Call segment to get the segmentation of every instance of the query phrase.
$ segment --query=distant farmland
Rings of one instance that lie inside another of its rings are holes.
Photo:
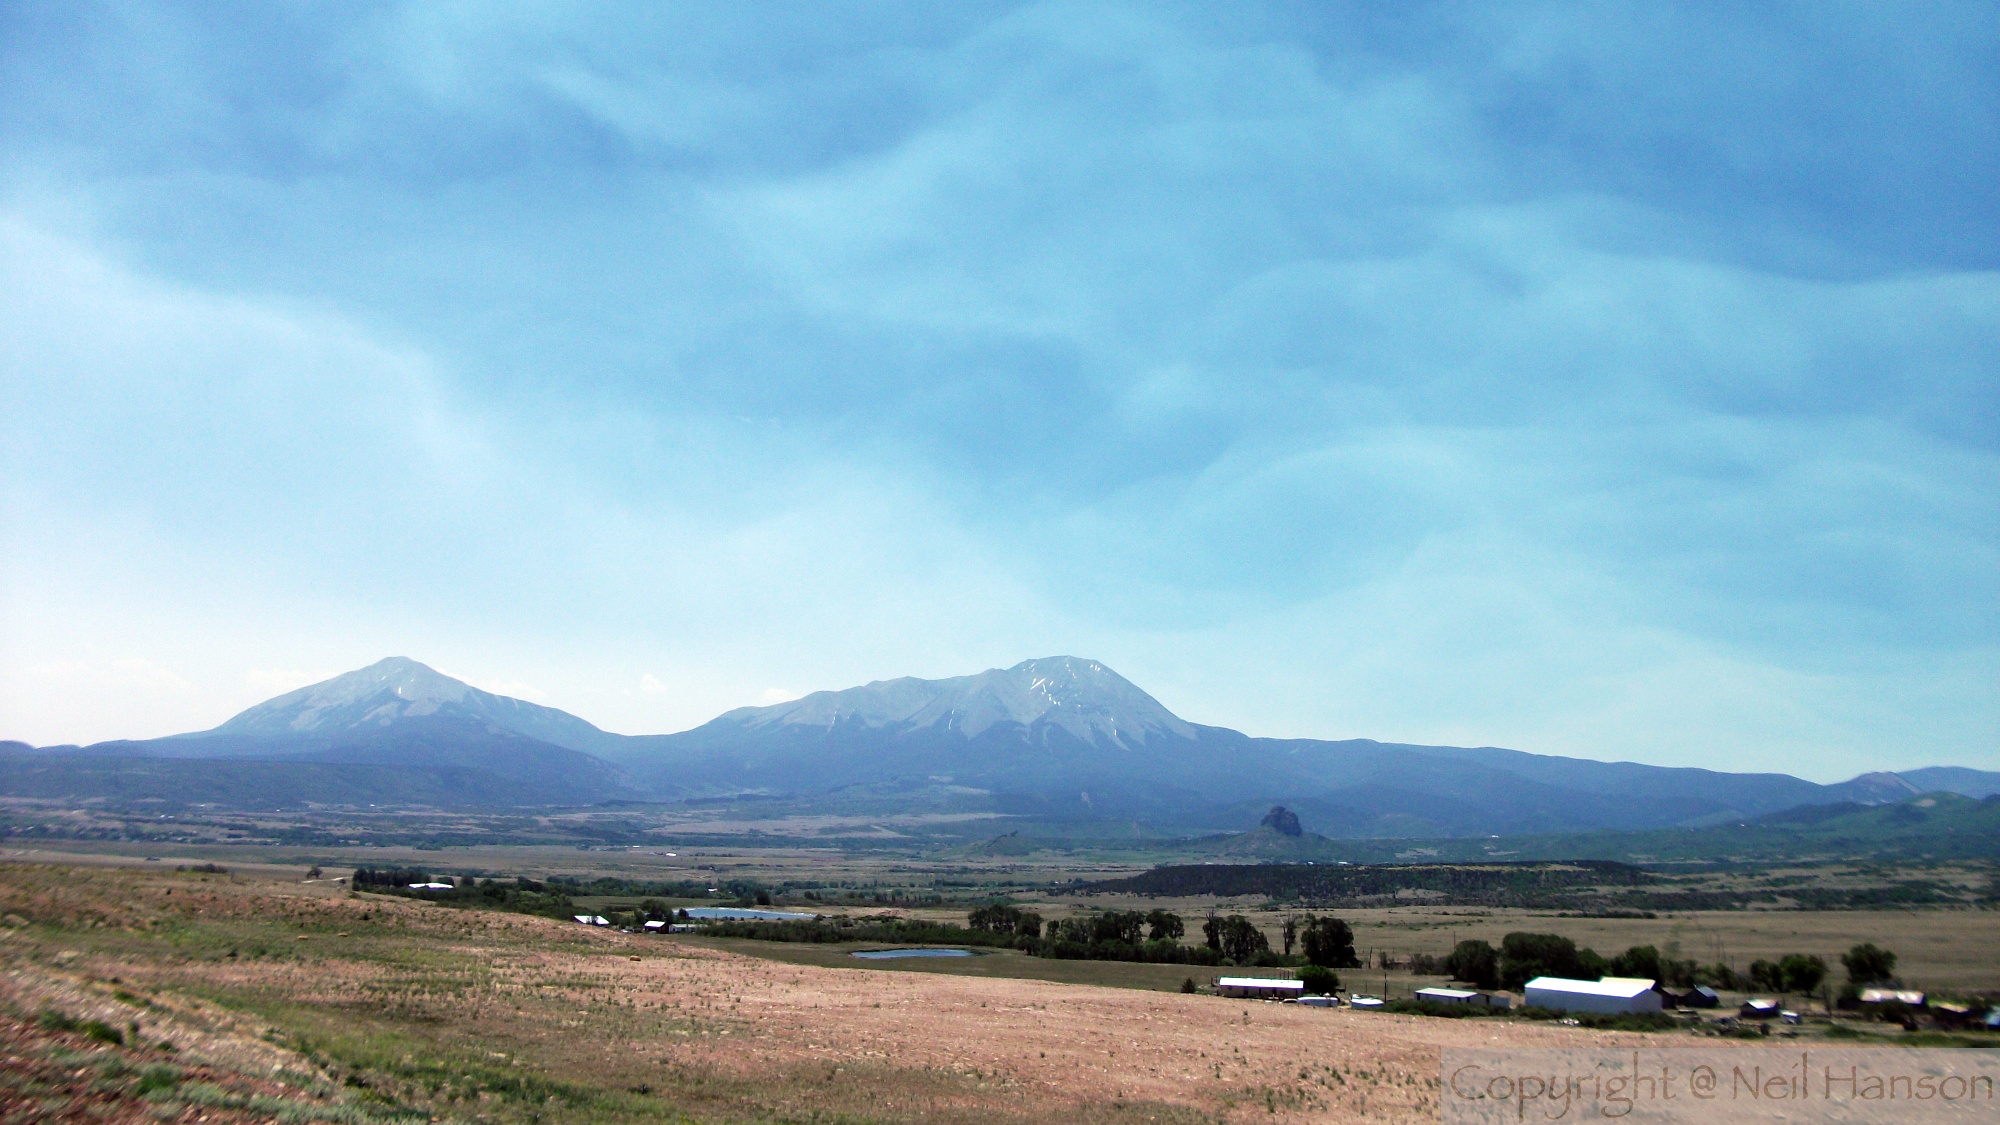
[[[1569,863],[1531,862],[1476,864],[1381,865],[1221,864],[1163,866],[1133,877],[1094,883],[1080,889],[1085,893],[1135,894],[1152,897],[1257,897],[1309,905],[1385,905],[1401,899],[1528,907],[1573,905],[1602,888],[1624,889],[1656,882],[1657,877],[1637,867],[1613,861],[1581,861]]]
[[[1656,873],[1620,861],[1590,861],[1451,864],[1312,865],[1308,864],[1218,864],[1162,866],[1139,875],[1081,885],[1073,893],[1133,895],[1158,898],[1260,898],[1274,904],[1314,907],[1372,907],[1426,904],[1569,911],[1596,915],[1661,911],[1763,909],[1863,909],[1982,905],[1997,901],[1990,877],[1940,870],[1923,874],[1822,868],[1814,875],[1779,875],[1721,870],[1704,873]]]

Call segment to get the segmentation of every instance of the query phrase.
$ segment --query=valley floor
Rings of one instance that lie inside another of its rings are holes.
[[[207,1098],[215,1115],[354,1121],[418,1118],[536,1122],[686,1119],[705,1121],[1435,1121],[1438,1053],[1443,1046],[1615,1044],[1665,1040],[1553,1026],[1329,1011],[1073,983],[786,963],[687,941],[611,933],[529,917],[455,910],[254,875],[19,864],[0,867],[0,993],[18,1057],[53,1073],[92,1073],[102,1102],[195,1121]],[[55,1117],[87,1094],[48,1083],[6,1094],[15,1112]],[[41,1012],[120,1030],[121,1045],[31,1025]],[[150,1089],[136,1074],[156,1068]]]

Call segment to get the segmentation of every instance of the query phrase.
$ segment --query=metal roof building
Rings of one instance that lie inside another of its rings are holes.
[[[1874,988],[1861,990],[1859,998],[1861,1004],[1882,1004],[1892,1002],[1899,1002],[1912,1007],[1926,1007],[1927,995],[1920,991]]]
[[[1662,1010],[1661,998],[1651,979],[1607,977],[1597,982],[1550,977],[1537,977],[1525,985],[1525,1004],[1557,1010],[1612,1014],[1658,1012]]]
[[[1479,991],[1438,987],[1427,987],[1415,991],[1414,998],[1420,1001],[1444,1004],[1464,1004],[1483,1005],[1487,1003],[1487,997]]]
[[[1292,979],[1240,977],[1221,977],[1216,979],[1215,985],[1218,995],[1230,997],[1265,999],[1281,999],[1294,998],[1304,995],[1305,985],[1303,981]]]

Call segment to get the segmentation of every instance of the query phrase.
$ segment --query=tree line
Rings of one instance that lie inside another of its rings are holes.
[[[1637,945],[1609,959],[1558,934],[1516,932],[1505,935],[1498,949],[1482,939],[1460,941],[1438,966],[1450,979],[1479,987],[1520,990],[1528,981],[1541,976],[1593,980],[1607,976],[1652,979],[1672,988],[1689,989],[1699,985],[1734,991],[1765,990],[1783,994],[1812,994],[1827,979],[1830,969],[1823,957],[1793,952],[1778,959],[1753,961],[1746,974],[1739,974],[1725,963],[1701,964],[1695,959],[1670,958],[1653,945]],[[1870,943],[1858,944],[1840,958],[1847,974],[1849,991],[1893,979],[1896,955]]]
[[[478,878],[471,876],[432,875],[420,869],[388,868],[380,869],[362,868],[355,871],[348,883],[353,889],[436,902],[441,904],[565,918],[575,914],[575,908],[568,894],[559,886],[527,878],[508,879]],[[411,884],[447,883],[446,889],[413,889]]]
[[[1201,922],[1199,944],[1189,944],[1187,920],[1170,911],[1100,911],[1046,922],[1038,913],[1005,903],[992,903],[970,910],[966,924],[915,921],[885,916],[870,918],[842,917],[781,921],[733,920],[705,923],[704,932],[717,936],[818,943],[869,941],[968,945],[989,948],[1012,948],[1046,958],[1219,966],[1300,967],[1323,970],[1313,981],[1338,987],[1334,969],[1359,966],[1351,927],[1341,919],[1307,914],[1286,919],[1282,933],[1282,950],[1273,950],[1267,934],[1242,914],[1209,915]]]

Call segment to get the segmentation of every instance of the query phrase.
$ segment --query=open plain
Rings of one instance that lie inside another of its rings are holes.
[[[1454,1044],[1626,1042],[1633,1037],[1577,1029],[1305,1009],[1129,988],[946,973],[890,972],[759,958],[697,941],[614,933],[539,918],[448,909],[269,875],[11,863],[0,870],[5,1006],[17,1031],[38,1019],[121,1029],[119,1044],[97,1041],[59,1048],[107,1073],[100,1096],[130,1075],[130,1111],[171,1115],[232,1106],[215,1080],[170,1082],[161,1076],[200,1068],[283,1088],[293,1119],[436,1117],[505,1121],[631,1120],[1136,1121],[1316,1120],[1411,1121],[1432,1119],[1438,1048]],[[63,1095],[9,1090],[10,1106],[36,1117],[61,1113]]]

